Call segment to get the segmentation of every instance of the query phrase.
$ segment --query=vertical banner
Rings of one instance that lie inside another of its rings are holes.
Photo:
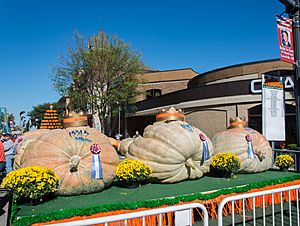
[[[276,21],[277,23],[277,30],[278,34],[279,44],[281,59],[282,60],[289,63],[295,63],[294,56],[294,46],[293,37],[292,24],[292,20],[284,17],[277,17]]]
[[[263,135],[270,141],[285,141],[285,110],[284,106],[285,102],[284,97],[284,85],[282,77],[273,76],[267,75],[262,75],[262,102],[263,124]]]
[[[0,124],[1,122],[0,129],[1,131],[0,132],[7,133],[11,132],[10,129],[8,117],[8,114],[5,107],[0,107]]]

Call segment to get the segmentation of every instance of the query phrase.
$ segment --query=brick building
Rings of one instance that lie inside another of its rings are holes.
[[[285,93],[286,106],[286,131],[287,143],[295,143],[295,104],[293,94],[293,66],[277,59],[263,61],[253,62],[225,67],[199,74],[190,69],[175,70],[159,72],[152,72],[145,75],[149,82],[141,87],[144,91],[159,89],[162,95],[156,95],[140,98],[136,105],[137,110],[134,114],[126,115],[126,128],[131,135],[136,131],[142,133],[144,128],[155,121],[155,115],[157,110],[163,108],[173,107],[184,109],[186,121],[192,125],[204,131],[210,137],[219,132],[225,130],[228,126],[230,117],[244,116],[248,119],[250,127],[261,131],[262,119],[261,94],[261,78],[262,74],[274,74],[282,76],[286,76],[289,83]]]

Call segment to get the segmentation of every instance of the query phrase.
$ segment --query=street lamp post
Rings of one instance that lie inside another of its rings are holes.
[[[121,114],[120,116],[121,112],[121,108],[119,104],[118,109],[118,126],[119,124],[118,128],[118,132],[121,136],[121,132],[120,134],[121,130]]]
[[[294,89],[296,108],[296,131],[297,146],[297,150],[300,151],[300,12],[299,5],[300,1],[298,0],[279,0],[280,2],[286,6],[286,11],[290,16],[293,21],[293,30],[294,46],[295,52],[294,56],[295,60],[295,70],[294,81],[295,85]],[[296,165],[297,169],[296,169],[299,173],[300,171],[300,156],[296,154],[296,161],[298,164]]]
[[[116,103],[118,106],[118,136],[120,140],[121,138],[121,109],[120,102],[116,101]]]

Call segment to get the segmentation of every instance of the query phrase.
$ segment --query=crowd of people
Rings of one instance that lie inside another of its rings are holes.
[[[17,145],[21,142],[21,138],[17,135],[14,135],[10,133],[2,133],[0,145],[0,173],[1,175],[0,180],[7,174],[13,170],[13,165],[14,157],[16,153]]]

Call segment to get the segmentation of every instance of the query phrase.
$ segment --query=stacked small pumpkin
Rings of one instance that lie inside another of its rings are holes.
[[[59,183],[58,194],[63,195],[72,195],[89,193],[101,191],[112,183],[116,174],[116,166],[118,165],[119,161],[118,155],[110,143],[108,138],[97,130],[86,127],[77,127],[63,130],[59,129],[53,130],[43,133],[36,139],[30,140],[22,151],[18,150],[17,157],[19,160],[15,167],[17,168],[21,168],[29,166],[44,166],[53,169],[56,174],[59,178]],[[93,154],[90,149],[95,146],[99,148],[100,154],[100,160],[102,168],[103,178],[99,179],[92,179],[93,158]]]

